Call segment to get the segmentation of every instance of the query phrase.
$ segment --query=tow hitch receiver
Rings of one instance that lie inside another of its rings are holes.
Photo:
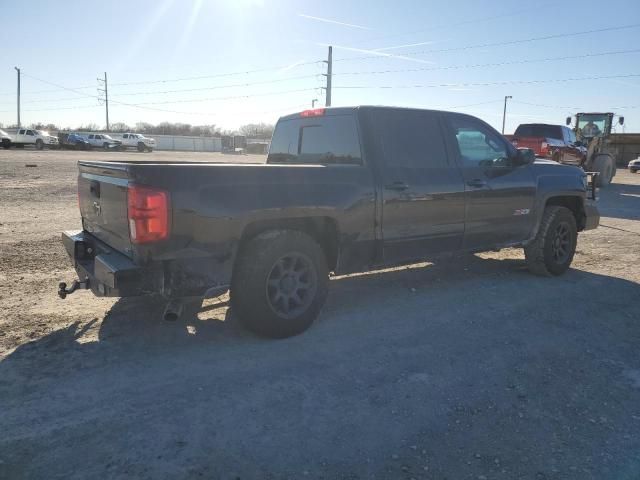
[[[74,293],[78,289],[89,289],[89,280],[87,279],[81,282],[77,280],[74,280],[70,288],[67,288],[67,284],[64,282],[59,283],[58,294],[61,299],[65,299],[67,295]]]

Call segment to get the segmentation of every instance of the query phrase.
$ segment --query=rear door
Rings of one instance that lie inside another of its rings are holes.
[[[470,250],[479,250],[496,246],[520,242],[528,236],[532,225],[532,213],[536,187],[534,178],[529,167],[515,164],[512,161],[516,153],[515,148],[490,126],[476,118],[460,114],[446,114],[449,131],[448,140],[462,170],[465,184],[465,223],[464,248]]]
[[[371,112],[372,122],[382,138],[382,161],[378,160],[379,177],[382,184],[382,226],[384,263],[393,263],[421,259],[437,253],[459,249],[462,244],[464,225],[464,186],[461,174],[455,163],[449,161],[444,140],[444,134],[439,113],[419,110],[389,109],[376,109]]]

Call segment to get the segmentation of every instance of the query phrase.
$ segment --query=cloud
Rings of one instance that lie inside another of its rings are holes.
[[[297,16],[304,18],[313,20],[326,23],[334,24],[347,27],[365,30],[371,30],[371,28],[365,26],[354,24],[347,23],[321,17],[313,16],[301,13]]]

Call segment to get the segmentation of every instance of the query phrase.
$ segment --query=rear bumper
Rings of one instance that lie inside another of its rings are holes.
[[[72,260],[80,281],[88,281],[89,287],[96,296],[115,297],[121,297],[160,293],[164,290],[164,277],[161,265],[146,267],[141,267],[137,265],[128,257],[114,250],[87,233],[83,231],[67,232],[62,233],[62,242],[67,252]]]
[[[85,231],[68,231],[62,233],[62,242],[72,261],[80,282],[86,283],[96,296],[107,297],[124,297],[154,294],[160,294],[169,297],[201,296],[207,294],[219,294],[229,289],[232,263],[230,254],[218,259],[212,256],[199,256],[152,262],[144,266],[136,264],[133,259],[112,248]]]
[[[600,215],[596,205],[594,201],[587,201],[584,206],[585,218],[585,225],[584,230],[590,230],[599,227]]]

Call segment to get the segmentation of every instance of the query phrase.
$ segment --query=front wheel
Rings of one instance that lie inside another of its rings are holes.
[[[545,276],[557,276],[566,272],[570,266],[575,253],[577,241],[577,229],[575,217],[569,209],[559,206],[549,206],[545,208],[538,232],[534,240],[525,247],[524,251],[527,264],[532,273]]]
[[[10,149],[11,145],[11,141],[9,140],[3,140],[2,143],[2,147],[7,150]]]
[[[327,262],[322,248],[312,237],[300,231],[290,230],[271,230],[261,234],[246,243],[239,253],[233,276],[231,288],[231,299],[233,308],[241,322],[254,333],[273,338],[284,338],[302,333],[310,326],[318,315],[326,299],[328,291],[328,271]]]
[[[104,144],[103,142],[103,150],[107,151],[108,149],[109,151],[109,144],[105,142]]]
[[[138,151],[140,152],[144,152],[145,148],[145,147],[144,143],[138,143],[137,148]]]
[[[35,146],[37,150],[43,150],[44,146],[44,142],[40,139],[36,140]]]

